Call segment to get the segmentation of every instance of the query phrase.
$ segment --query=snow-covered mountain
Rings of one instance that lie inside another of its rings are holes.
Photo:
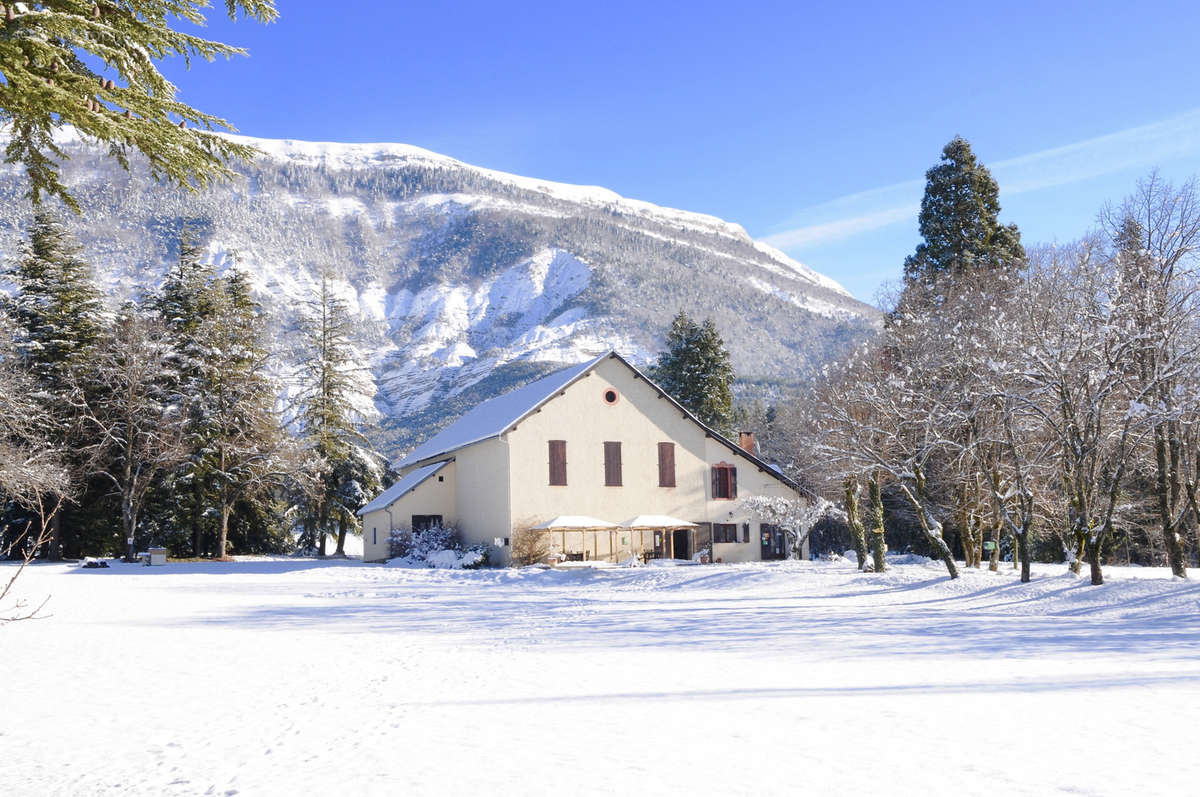
[[[637,363],[651,360],[677,310],[713,318],[726,339],[739,377],[758,382],[796,382],[867,334],[879,315],[828,278],[749,237],[741,227],[716,218],[626,199],[606,189],[559,184],[482,169],[415,147],[393,144],[335,144],[241,138],[264,154],[237,167],[238,179],[197,195],[158,186],[140,166],[126,174],[103,151],[67,137],[65,178],[85,212],[69,221],[114,300],[154,287],[177,254],[178,235],[185,223],[201,231],[212,261],[238,264],[248,274],[277,331],[282,372],[293,355],[296,317],[326,274],[360,319],[357,343],[362,363],[373,375],[380,445],[396,454],[488,394],[615,347]],[[19,171],[7,166],[0,174],[0,255],[14,252],[30,213]]]

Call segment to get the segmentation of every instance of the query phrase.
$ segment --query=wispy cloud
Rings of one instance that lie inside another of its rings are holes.
[[[1187,113],[1157,122],[989,164],[1006,197],[1066,185],[1136,167],[1146,168],[1177,157],[1200,153],[1200,108]],[[782,249],[794,249],[846,239],[916,217],[924,184],[923,180],[911,180],[841,197],[800,211],[791,227],[765,237],[764,242]]]

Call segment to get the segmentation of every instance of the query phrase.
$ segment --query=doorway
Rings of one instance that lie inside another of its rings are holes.
[[[760,524],[761,557],[762,561],[782,560],[787,558],[786,543],[786,534],[777,525]]]
[[[691,532],[686,529],[680,529],[672,532],[673,554],[675,559],[690,559],[692,555],[691,546]]]

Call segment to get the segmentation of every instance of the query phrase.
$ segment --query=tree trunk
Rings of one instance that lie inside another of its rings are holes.
[[[868,554],[865,530],[860,514],[858,497],[860,487],[856,476],[846,476],[843,485],[848,524],[857,558],[857,566],[860,571],[865,569]]]
[[[136,561],[135,552],[135,539],[134,516],[131,502],[128,496],[122,496],[122,524],[126,549],[125,562],[132,562]]]
[[[344,546],[347,530],[346,517],[344,513],[339,513],[338,534],[336,548],[334,556],[340,558],[345,558]]]
[[[959,492],[958,522],[964,555],[964,563],[966,567],[973,567],[973,543],[972,532],[973,514],[968,506],[967,489],[964,484]]]
[[[870,506],[871,532],[871,545],[874,572],[881,573],[886,570],[886,553],[887,549],[885,535],[884,514],[881,494],[880,477],[877,472],[868,483]]]
[[[220,525],[215,558],[222,561],[226,559],[226,549],[228,533],[228,522],[231,511],[231,507],[228,501],[223,496],[221,501],[220,514]]]
[[[1172,473],[1168,458],[1165,424],[1159,424],[1155,430],[1156,475],[1155,486],[1159,517],[1167,553],[1168,562],[1174,576],[1187,579],[1186,562],[1183,541],[1173,517],[1171,483],[1177,480],[1177,474]]]
[[[1087,534],[1077,530],[1073,532],[1075,540],[1074,541],[1073,559],[1070,564],[1070,572],[1077,575],[1081,572],[1082,564],[1086,556]]]
[[[327,533],[329,518],[327,503],[324,502],[318,513],[318,519],[316,532],[318,536],[318,554],[319,558],[326,558],[327,552]]]
[[[1014,564],[1019,557],[1020,562],[1021,572],[1020,579],[1022,583],[1028,583],[1031,578],[1030,547],[1029,543],[1030,529],[1030,523],[1027,521],[1023,523],[1022,529],[1019,533],[1014,535],[1017,549],[1017,555],[1014,559]]]
[[[58,504],[57,509],[52,515],[50,519],[50,537],[47,549],[47,558],[51,561],[60,561],[63,556],[62,531],[61,518],[63,504],[60,500]]]
[[[999,518],[994,518],[991,526],[990,535],[990,540],[993,546],[989,559],[989,570],[992,572],[998,572],[1000,559],[1000,542],[1002,527]],[[1017,553],[1014,549],[1014,559]]]
[[[1100,585],[1104,584],[1100,561],[1101,549],[1101,542],[1098,538],[1089,541],[1086,552],[1088,562],[1090,567],[1091,585]]]
[[[900,487],[916,514],[927,540],[933,547],[938,556],[946,567],[951,579],[959,578],[959,573],[952,552],[942,536],[941,524],[933,517],[928,512],[923,499],[925,495],[925,483],[924,476],[920,469],[914,467],[916,494],[902,483]]]

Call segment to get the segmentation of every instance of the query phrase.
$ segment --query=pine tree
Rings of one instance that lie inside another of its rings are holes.
[[[180,253],[177,262],[167,275],[152,305],[164,326],[171,345],[168,360],[173,379],[173,402],[180,407],[184,418],[183,431],[187,455],[170,476],[173,498],[170,510],[177,526],[190,530],[192,556],[202,556],[207,551],[206,538],[211,539],[215,531],[208,509],[212,501],[210,478],[211,466],[209,443],[214,434],[212,396],[208,389],[215,379],[212,341],[208,340],[221,299],[220,283],[215,268],[201,260],[202,250],[194,231],[185,225],[179,241]]]
[[[943,150],[940,163],[926,172],[926,187],[919,217],[919,229],[923,240],[904,262],[905,285],[926,286],[943,276],[959,277],[979,271],[999,269],[1016,269],[1025,262],[1026,257],[1016,225],[1001,225],[997,219],[1000,209],[997,184],[987,168],[978,163],[968,142],[956,136]]]
[[[53,447],[63,451],[76,495],[83,483],[81,450],[84,446],[78,410],[95,384],[91,358],[103,328],[103,304],[89,265],[80,258],[80,247],[51,209],[43,206],[37,209],[21,259],[5,275],[16,287],[15,296],[8,301],[8,311],[16,328],[17,352],[31,375],[39,395],[42,412],[39,422]],[[50,557],[57,558],[73,541],[62,537],[61,511],[53,516],[54,529],[49,546]]]
[[[11,303],[10,312],[21,333],[20,351],[43,387],[59,399],[70,389],[81,366],[88,361],[90,350],[100,338],[103,323],[101,295],[94,283],[91,267],[80,257],[81,248],[53,211],[46,207],[39,207],[35,213],[22,258],[8,276],[18,289]]]
[[[333,294],[328,279],[323,276],[318,294],[308,304],[308,311],[302,323],[306,354],[301,366],[301,383],[299,395],[299,416],[304,446],[317,466],[318,488],[304,510],[306,535],[324,557],[327,536],[337,524],[337,555],[344,555],[345,526],[356,523],[356,516],[347,508],[365,488],[364,484],[378,484],[377,466],[370,462],[373,456],[363,451],[367,441],[358,428],[354,407],[369,396],[369,388],[364,383],[362,371],[354,363],[351,316],[345,304]]]
[[[681,310],[673,320],[666,338],[666,350],[660,354],[650,373],[659,385],[704,423],[722,432],[731,432],[733,416],[732,386],[734,375],[728,351],[711,318],[699,325]]]
[[[211,132],[219,128],[233,129],[225,120],[199,111],[176,100],[176,87],[158,71],[157,62],[169,56],[212,58],[246,54],[244,50],[173,29],[170,25],[180,19],[192,25],[203,25],[208,0],[138,0],[133,9],[110,2],[8,2],[0,21],[0,120],[12,130],[4,162],[24,166],[29,182],[29,196],[36,205],[44,194],[58,197],[75,210],[80,210],[60,180],[58,163],[65,156],[53,140],[54,131],[69,125],[90,140],[107,143],[120,164],[127,168],[129,151],[137,151],[147,158],[153,175],[193,190],[230,174],[227,159],[249,157],[255,150]],[[273,0],[225,0],[231,19],[241,13],[265,23],[278,17]],[[93,70],[99,63],[116,75],[116,81]],[[187,122],[201,129],[188,129]]]
[[[210,368],[206,389],[211,397],[207,410],[212,433],[205,448],[214,489],[218,524],[215,554],[219,560],[226,557],[230,518],[238,502],[252,498],[269,499],[273,490],[280,488],[295,465],[294,448],[275,407],[278,390],[268,371],[269,354],[265,343],[263,322],[258,305],[251,298],[247,281],[240,272],[235,270],[219,281],[219,304],[212,318],[210,328],[199,332],[210,345]]]

